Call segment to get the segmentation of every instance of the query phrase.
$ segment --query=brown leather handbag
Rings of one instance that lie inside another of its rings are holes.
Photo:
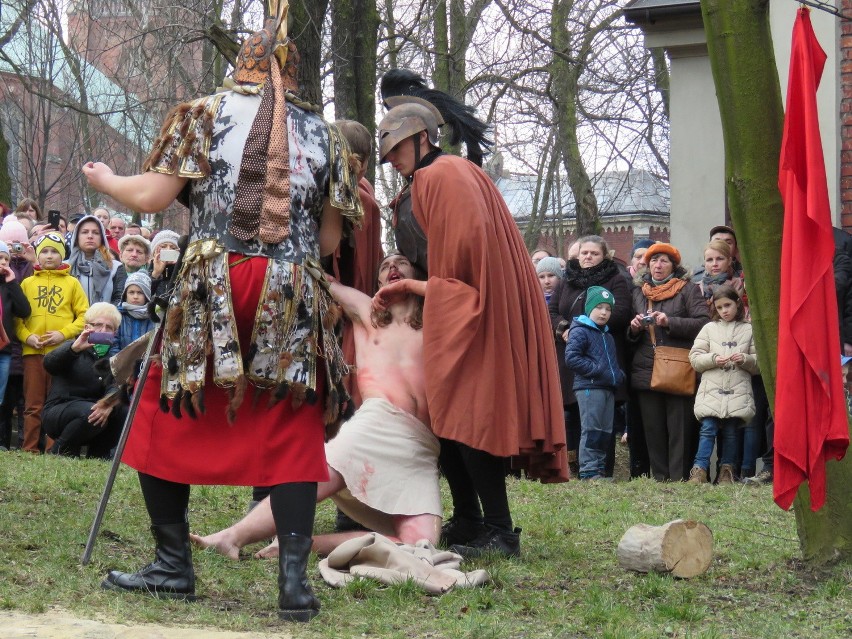
[[[654,360],[650,385],[651,390],[658,392],[686,396],[694,395],[696,391],[696,371],[692,368],[689,358],[689,349],[669,346],[657,345],[654,327],[652,323],[649,328],[654,356]],[[649,313],[652,309],[650,299],[648,306]]]

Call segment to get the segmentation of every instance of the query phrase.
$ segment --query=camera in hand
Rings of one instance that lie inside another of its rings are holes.
[[[164,263],[176,263],[180,255],[179,250],[167,249],[162,249],[160,252],[159,259]]]
[[[643,316],[642,315],[641,321],[642,325],[651,325],[655,324],[655,318],[653,314],[647,314]]]
[[[24,247],[22,243],[18,242],[12,242],[10,246],[11,252],[16,253],[23,253],[24,251]]]
[[[111,345],[114,340],[114,334],[109,332],[93,332],[88,335],[87,341],[91,344],[100,344]]]

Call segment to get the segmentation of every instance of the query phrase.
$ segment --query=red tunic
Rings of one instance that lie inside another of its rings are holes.
[[[180,419],[159,409],[161,367],[154,363],[147,379],[122,460],[137,470],[159,478],[180,483],[264,486],[297,481],[313,482],[326,481],[328,476],[324,450],[323,401],[324,389],[317,388],[319,399],[314,405],[305,404],[293,412],[289,399],[268,408],[269,393],[250,387],[232,425],[225,418],[228,401],[226,392],[212,383],[212,366],[207,366],[208,374],[205,386],[205,414],[196,420],[185,415]],[[266,267],[266,258],[256,257],[231,267],[232,300],[241,344],[249,343]],[[321,384],[325,375],[318,375]]]
[[[435,434],[499,456],[517,456],[514,465],[528,470],[529,475],[547,481],[568,481],[562,399],[551,326],[538,280],[517,227],[499,191],[485,173],[469,161],[446,154],[415,173],[412,189],[413,212],[428,238],[429,275],[424,310],[424,360],[427,398]]]

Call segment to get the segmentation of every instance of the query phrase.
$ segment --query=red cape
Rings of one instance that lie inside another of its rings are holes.
[[[828,459],[842,459],[850,441],[841,369],[837,306],[833,269],[834,244],[816,101],[816,91],[826,58],[813,33],[807,9],[802,8],[794,27],[784,132],[779,172],[779,184],[785,208],[782,253],[774,443],[774,500],[785,510],[791,505],[801,483],[808,479],[813,511],[824,505],[826,485],[825,464]]]
[[[428,238],[429,275],[424,310],[424,360],[427,398],[434,432],[438,435],[499,456],[518,456],[513,465],[544,481],[568,481],[564,420],[553,333],[541,289],[519,230],[497,188],[484,172],[469,161],[445,154],[416,172],[412,187],[413,212]]]

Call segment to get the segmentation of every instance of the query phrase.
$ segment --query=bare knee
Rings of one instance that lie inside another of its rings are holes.
[[[395,525],[397,536],[402,543],[412,545],[424,538],[432,544],[437,544],[440,534],[441,518],[435,515],[427,514],[422,515],[408,516],[399,516],[395,517]]]

